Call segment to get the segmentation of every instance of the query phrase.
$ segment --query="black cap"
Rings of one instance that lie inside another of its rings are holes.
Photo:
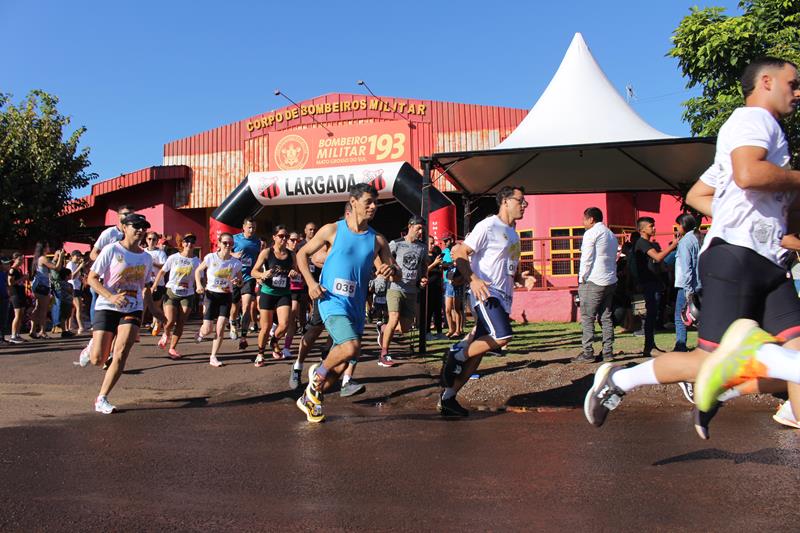
[[[415,215],[409,219],[408,224],[410,226],[420,224],[424,224],[425,222],[423,218],[419,216]]]
[[[185,241],[190,241],[195,242],[197,241],[197,237],[192,233],[187,233],[183,236],[182,240]]]
[[[137,213],[132,213],[123,218],[121,222],[124,225],[130,225],[139,226],[145,229],[150,228],[151,224],[147,220],[145,216]]]

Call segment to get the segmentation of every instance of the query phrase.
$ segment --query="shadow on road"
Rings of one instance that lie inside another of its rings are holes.
[[[732,452],[715,448],[708,448],[701,450],[679,455],[664,459],[653,463],[653,466],[663,466],[671,464],[695,461],[714,460],[718,459],[731,461],[735,464],[747,463],[768,465],[785,466],[800,468],[800,450],[794,449],[764,448],[753,452],[741,453]]]

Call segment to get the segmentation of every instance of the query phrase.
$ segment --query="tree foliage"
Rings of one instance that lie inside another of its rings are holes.
[[[800,0],[744,0],[738,4],[743,13],[738,16],[727,16],[724,9],[716,7],[702,9],[692,8],[690,14],[684,17],[672,37],[673,47],[667,55],[677,58],[684,76],[688,78],[687,87],[702,87],[702,95],[684,102],[684,120],[690,123],[692,134],[702,136],[715,136],[733,111],[745,103],[739,78],[746,65],[754,58],[767,55],[782,58],[800,65]],[[793,151],[793,160],[798,163],[800,146],[800,117],[796,114],[782,122]]]
[[[18,106],[11,103],[11,94],[0,94],[0,205],[0,248],[18,248],[37,240],[57,241],[65,237],[73,229],[69,220],[61,216],[65,207],[72,202],[72,190],[86,186],[95,175],[85,171],[89,164],[89,148],[79,149],[79,141],[86,129],[82,126],[64,138],[70,119],[60,114],[57,109],[58,98],[42,91],[34,90]]]

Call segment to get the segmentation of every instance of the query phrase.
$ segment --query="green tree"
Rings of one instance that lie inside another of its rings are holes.
[[[800,0],[748,0],[739,2],[740,16],[726,16],[724,8],[713,7],[704,9],[692,8],[690,14],[684,17],[672,37],[673,47],[667,55],[677,58],[684,76],[688,78],[687,87],[701,86],[703,94],[684,102],[684,119],[690,124],[693,135],[714,136],[733,111],[744,104],[739,77],[746,65],[754,58],[767,55],[782,58],[800,65]],[[800,162],[800,118],[796,113],[782,122],[793,151],[792,156],[795,163]]]
[[[65,131],[71,120],[57,111],[58,98],[43,91],[34,90],[17,107],[12,103],[10,94],[0,94],[0,205],[0,248],[17,248],[38,240],[54,241],[64,239],[74,228],[74,222],[63,216],[64,208],[72,202],[72,190],[86,186],[96,175],[85,172],[90,163],[88,147],[79,149],[79,141],[86,128],[79,127],[65,139]]]

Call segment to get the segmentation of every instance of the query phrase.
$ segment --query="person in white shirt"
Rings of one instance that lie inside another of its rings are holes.
[[[119,241],[123,239],[123,231],[122,220],[129,215],[134,213],[134,209],[129,205],[122,205],[117,208],[118,220],[117,224],[109,227],[103,230],[94,244],[90,254],[90,260],[95,261],[104,247]],[[92,299],[90,307],[90,320],[93,321],[97,299],[97,294],[90,285],[90,292],[92,295]]]
[[[176,360],[182,356],[177,351],[177,345],[182,335],[185,322],[191,310],[195,294],[195,272],[201,261],[193,255],[193,247],[196,242],[196,235],[187,232],[179,241],[180,252],[169,256],[153,281],[153,285],[158,286],[163,279],[169,277],[166,287],[166,294],[163,300],[163,308],[167,321],[161,338],[158,343],[159,348],[167,350],[170,358]]]
[[[83,256],[77,249],[71,252],[71,260],[66,264],[66,268],[71,271],[71,277],[68,281],[73,288],[73,308],[69,317],[66,322],[65,329],[71,332],[73,319],[77,324],[77,331],[78,335],[84,334],[84,326],[81,312],[83,303],[82,292],[83,284],[82,280],[84,275],[83,271],[86,266]]]
[[[595,321],[599,314],[602,332],[602,359],[609,362],[613,357],[614,327],[612,319],[612,302],[617,282],[616,265],[618,242],[612,231],[604,224],[602,211],[596,207],[590,207],[583,212],[583,223],[586,230],[582,238],[580,265],[578,280],[582,329],[582,353],[573,359],[573,362],[596,362],[593,346]]]
[[[436,406],[442,416],[468,416],[469,412],[456,401],[456,394],[477,369],[483,355],[492,350],[498,350],[508,344],[512,336],[510,314],[515,280],[522,279],[517,269],[521,250],[519,237],[514,228],[514,223],[523,217],[526,205],[523,188],[506,186],[497,193],[498,214],[490,216],[478,223],[462,243],[455,246],[451,252],[457,268],[469,285],[471,292],[471,301],[476,319],[476,327],[473,340],[458,342],[449,350],[441,372],[444,389]]]
[[[145,240],[146,246],[145,251],[153,258],[153,266],[151,272],[151,278],[147,281],[151,289],[153,302],[163,313],[163,298],[166,291],[166,280],[162,277],[157,283],[153,284],[157,274],[162,269],[167,259],[167,255],[163,248],[158,246],[160,237],[157,232],[152,231],[147,233]],[[158,335],[160,332],[160,325],[156,320],[152,320],[151,326],[152,335]],[[143,324],[149,324],[146,312]]]
[[[109,403],[107,397],[122,374],[129,353],[136,339],[141,322],[143,309],[146,304],[156,317],[160,312],[153,307],[149,289],[145,285],[149,277],[153,259],[139,247],[143,231],[150,226],[145,217],[137,214],[130,214],[122,220],[124,237],[121,241],[105,246],[96,259],[87,278],[88,283],[98,294],[92,339],[80,356],[80,366],[86,366],[90,361],[95,367],[103,364],[113,346],[114,353],[108,370],[105,374],[94,409],[101,414],[112,414],[116,407]]]
[[[750,63],[741,76],[746,105],[734,111],[719,131],[714,163],[687,194],[687,203],[702,214],[713,216],[712,225],[704,240],[699,259],[700,280],[704,294],[698,330],[698,349],[684,353],[672,352],[628,369],[605,364],[598,369],[584,404],[586,418],[596,426],[602,425],[609,411],[617,407],[625,393],[641,385],[694,382],[693,399],[697,404],[694,420],[695,429],[701,438],[708,439],[708,425],[720,402],[742,393],[785,387],[779,380],[800,383],[800,303],[784,264],[787,248],[798,248],[799,236],[789,234],[788,221],[800,211],[796,193],[800,186],[800,171],[791,169],[788,144],[778,120],[793,113],[800,103],[800,84],[796,65],[778,58],[759,58]],[[776,414],[783,422],[798,428],[799,402],[791,401],[794,412]],[[790,399],[799,390],[789,386]]]
[[[218,235],[218,251],[206,255],[203,261],[195,271],[196,294],[204,295],[204,317],[198,339],[202,338],[210,332],[216,322],[216,335],[213,341],[210,359],[210,366],[220,367],[224,364],[218,360],[217,354],[222,342],[225,324],[229,316],[232,303],[232,294],[235,286],[239,286],[242,281],[242,262],[231,255],[234,243],[234,238],[230,233],[225,232]],[[204,272],[207,277],[207,282],[204,286],[202,278]]]

